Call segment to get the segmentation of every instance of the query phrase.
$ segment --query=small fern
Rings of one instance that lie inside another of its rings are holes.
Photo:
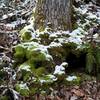
[[[86,59],[86,70],[89,74],[90,73],[94,70],[93,69],[95,61],[95,59],[94,55],[90,52],[88,54],[87,52]]]
[[[97,69],[96,67],[97,73],[98,73],[100,69],[100,49],[98,48],[97,48],[95,53],[96,65]]]

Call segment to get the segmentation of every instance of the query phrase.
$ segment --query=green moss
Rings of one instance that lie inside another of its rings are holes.
[[[15,53],[14,55],[16,59],[15,59],[18,63],[17,67],[18,65],[19,67],[19,73],[21,74],[20,77],[21,78],[25,81],[26,80],[28,80],[31,75],[33,75],[37,76],[37,77],[42,75],[43,74],[47,73],[47,69],[45,72],[45,70],[49,65],[51,68],[49,69],[52,69],[52,64],[51,59],[49,56],[49,54],[45,50],[40,47],[42,46],[37,43],[33,42],[26,42],[28,43],[23,43],[16,46],[15,49]],[[19,62],[22,58],[23,62],[20,62],[19,64]]]
[[[46,72],[46,71],[45,67],[39,67],[41,68],[37,68],[34,73],[35,73],[35,76],[41,76],[45,74]]]
[[[23,96],[29,96],[29,90],[25,84],[16,84],[16,87],[15,87],[18,92]]]
[[[20,31],[21,39],[23,41],[30,41],[32,37],[32,33],[26,29],[25,28]]]
[[[9,97],[7,96],[0,96],[0,100],[9,100]]]
[[[43,52],[42,54],[40,51],[36,51],[33,49],[34,50],[30,50],[28,54],[27,52],[28,59],[31,59],[33,61],[42,61],[46,60],[46,57]]]
[[[21,35],[23,41],[29,41],[31,38],[32,37],[31,32],[26,32]]]
[[[19,44],[16,46],[15,47],[15,51],[14,55],[16,62],[23,62],[25,58],[26,53],[26,49],[23,45]]]

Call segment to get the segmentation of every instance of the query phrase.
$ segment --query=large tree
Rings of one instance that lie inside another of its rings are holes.
[[[86,1],[91,1],[96,4],[100,6],[100,0],[88,0]]]
[[[96,0],[97,5],[99,5],[100,7],[100,0]]]
[[[35,21],[34,19],[34,25],[35,29],[43,29],[48,25],[46,24],[51,23],[52,28],[55,30],[61,28],[59,29],[66,30],[71,30],[72,26],[71,20],[72,0],[37,0],[37,4],[34,14]]]

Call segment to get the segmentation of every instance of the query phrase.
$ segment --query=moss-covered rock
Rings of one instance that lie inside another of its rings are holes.
[[[46,68],[51,67],[50,69],[52,69],[53,64],[52,59],[53,61],[51,54],[50,56],[47,50],[45,46],[45,49],[44,46],[37,44],[39,43],[32,42],[28,42],[30,43],[26,43],[18,44],[15,48],[15,53],[14,55],[17,63],[20,63],[18,64],[19,68],[19,71],[21,71],[21,73],[25,76],[24,74],[27,73],[25,74],[29,73],[33,73],[35,76],[40,75],[47,73],[45,70]],[[23,61],[20,61],[21,60]]]

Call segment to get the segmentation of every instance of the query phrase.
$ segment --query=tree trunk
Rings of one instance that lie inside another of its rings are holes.
[[[40,29],[40,30],[45,28],[49,22],[50,23],[51,23],[53,29],[56,30],[60,28],[62,30],[71,30],[72,28],[71,19],[72,1],[70,0],[38,0],[37,3],[37,4],[34,14],[34,25],[35,29]]]
[[[100,0],[91,0],[91,1],[99,6],[100,6]]]
[[[100,7],[100,0],[96,0],[97,5],[99,5]]]

